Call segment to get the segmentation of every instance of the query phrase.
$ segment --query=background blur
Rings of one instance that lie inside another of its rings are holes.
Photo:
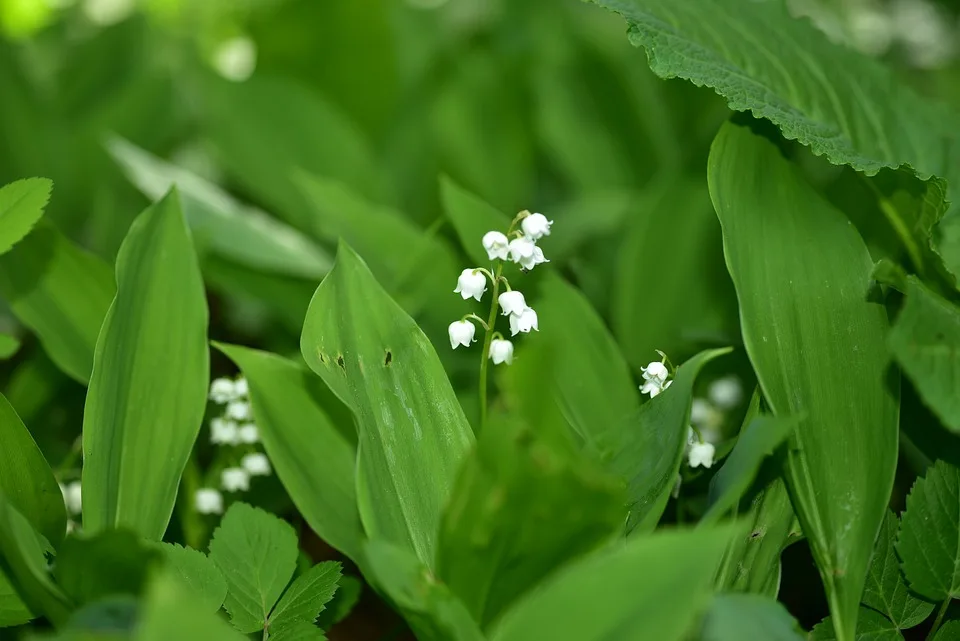
[[[362,253],[387,288],[442,347],[447,323],[463,314],[462,303],[450,293],[464,261],[443,216],[439,178],[443,175],[509,214],[524,209],[543,212],[557,223],[543,247],[558,269],[578,284],[605,318],[634,368],[650,360],[654,347],[666,350],[676,363],[703,346],[739,343],[736,304],[723,263],[718,226],[705,189],[705,161],[711,139],[729,111],[712,92],[678,81],[661,81],[648,70],[644,53],[630,46],[619,17],[573,0],[0,0],[0,184],[35,175],[55,181],[47,218],[69,237],[111,264],[132,219],[177,180],[211,295],[211,337],[295,355],[303,313],[342,236]],[[922,93],[960,106],[960,3],[923,0],[794,0],[790,9],[813,19],[831,38],[886,60]],[[33,432],[52,465],[68,459],[82,421],[83,388],[61,373],[0,301],[0,331],[23,341],[0,365],[0,387]],[[379,639],[396,622],[378,605],[367,603],[333,639]],[[439,349],[469,413],[476,411],[474,354]],[[308,261],[265,257],[264,238]],[[287,508],[278,485],[264,489],[261,498],[282,513]],[[819,590],[814,574],[797,582]],[[225,362],[214,360],[214,373],[227,371]]]

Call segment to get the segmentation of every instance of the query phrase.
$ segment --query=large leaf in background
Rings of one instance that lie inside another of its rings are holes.
[[[895,549],[899,520],[896,515],[888,511],[885,517],[877,539],[862,599],[862,603],[884,614],[894,622],[899,629],[907,629],[917,625],[927,618],[934,608],[934,604],[920,598],[909,589],[898,559]]]
[[[552,207],[548,214],[554,222],[549,239],[550,254],[549,258],[553,261],[564,261],[586,243],[619,233],[625,221],[636,213],[645,200],[644,196],[647,192],[636,192],[625,190],[605,190],[583,194],[572,200]]]
[[[367,543],[364,550],[370,564],[370,574],[367,580],[380,587],[400,610],[421,641],[484,641],[484,637],[476,623],[463,603],[442,583],[433,578],[427,568],[410,552],[380,540],[374,540]]]
[[[739,0],[718,0],[705,4],[697,0],[593,0],[600,5],[619,13],[628,21],[630,42],[646,49],[649,64],[656,74],[665,78],[679,77],[714,88],[734,110],[749,111],[776,124],[786,138],[799,141],[835,164],[846,164],[872,175],[882,168],[909,164],[921,178],[957,176],[960,151],[957,141],[957,120],[944,108],[925,100],[898,82],[891,71],[875,60],[831,42],[807,21],[791,18],[782,2],[756,2],[745,5]]]
[[[53,183],[47,178],[31,178],[17,181],[0,187],[0,254],[4,254],[15,244],[25,237],[40,218],[48,201]]]
[[[111,138],[107,143],[107,149],[125,172],[130,181],[150,200],[159,200],[174,184],[179,189],[184,213],[198,244],[223,257],[259,271],[300,278],[318,280],[329,270],[333,259],[326,251],[298,230],[276,220],[258,209],[244,205],[218,187],[190,171],[169,163],[121,138]]]
[[[733,533],[731,527],[715,527],[692,531],[674,531],[634,538],[622,546],[587,558],[562,571],[509,610],[497,624],[490,636],[492,641],[528,641],[532,639],[575,639],[579,641],[601,641],[611,639],[622,641],[680,641],[707,604],[711,591],[710,578],[728,539]]]
[[[33,526],[55,546],[62,540],[66,529],[66,515],[64,501],[56,479],[35,441],[5,396],[0,394],[0,461],[0,489],[11,503]]]
[[[649,362],[657,349],[674,355],[678,350],[689,353],[691,346],[728,342],[736,329],[732,286],[724,270],[720,239],[720,228],[711,207],[705,183],[701,180],[696,182],[669,181],[641,194],[634,204],[636,211],[627,221],[621,248],[618,252],[612,299],[612,323],[618,340],[628,361],[636,368]]]
[[[454,254],[445,240],[437,236],[434,229],[425,230],[418,227],[395,209],[374,203],[339,181],[299,174],[297,183],[310,207],[310,227],[316,235],[334,242],[341,239],[355,247],[361,255],[368,258],[370,267],[385,289],[393,295],[409,313],[415,314],[429,301],[430,311],[444,318],[457,314],[457,298],[451,295],[456,277],[460,272]]]
[[[321,384],[309,371],[294,362],[270,353],[237,346],[214,344],[238,365],[249,383],[253,410],[264,446],[278,476],[297,507],[309,525],[321,538],[362,566],[362,544],[365,537],[358,512],[355,483],[356,469],[356,450],[334,426],[329,416],[318,403],[313,389]]]
[[[66,538],[58,550],[53,572],[59,586],[79,607],[115,595],[139,595],[150,571],[162,558],[160,551],[144,542],[136,535],[128,530],[115,529],[103,531],[91,537],[77,531]]]
[[[435,350],[411,318],[387,294],[358,255],[346,243],[341,243],[335,266],[317,289],[307,314],[301,338],[301,352],[306,362],[355,413],[359,423],[358,478],[358,502],[363,526],[371,538],[379,538],[414,551],[422,563],[432,568],[441,509],[449,495],[461,462],[475,439]]]
[[[479,438],[476,450],[464,463],[443,515],[438,543],[437,574],[465,604],[477,622],[485,626],[495,619],[504,609],[548,575],[612,537],[623,524],[623,498],[615,480],[602,474],[593,462],[577,455],[566,443],[564,434],[546,435],[505,418],[491,421]]]
[[[750,594],[721,594],[716,597],[706,615],[704,620],[701,641],[743,641],[747,640],[780,641],[805,641],[805,637],[796,621],[783,606],[774,599]]]
[[[10,358],[16,354],[19,349],[21,344],[18,338],[5,333],[0,333],[0,360],[5,360]]]
[[[204,414],[209,373],[209,356],[206,333],[208,316],[202,280],[187,227],[174,192],[143,212],[132,225],[117,257],[117,292],[100,332],[84,413],[83,432],[83,529],[91,533],[110,527],[127,526],[148,539],[161,540],[171,516],[181,475],[199,431]]]
[[[938,460],[927,472],[926,477],[917,480],[907,498],[906,510],[903,515],[896,549],[902,560],[902,567],[912,589],[923,596],[936,601],[960,598],[960,504],[957,499],[960,495],[960,469]]]
[[[904,637],[894,624],[881,614],[869,608],[861,607],[858,615],[856,632],[851,638],[855,641],[903,641]],[[809,641],[840,641],[836,635],[833,618],[827,617],[813,628],[809,636]]]
[[[19,320],[37,335],[45,350],[61,370],[82,383],[88,382],[93,364],[95,347],[102,323],[115,292],[114,278],[109,265],[75,245],[49,224],[42,222],[11,251],[0,257],[0,291]]]
[[[272,609],[295,571],[298,546],[296,533],[290,525],[274,515],[238,501],[230,507],[216,530],[210,543],[210,559],[214,561],[226,580],[228,588],[224,606],[237,630],[247,634],[263,630]]]
[[[742,127],[726,123],[713,143],[708,166],[709,189],[723,228],[726,260],[737,290],[744,343],[767,402],[777,416],[801,417],[788,447],[785,478],[794,505],[823,579],[838,637],[843,641],[852,639],[871,550],[890,497],[898,452],[899,385],[887,377],[888,363],[884,347],[887,319],[883,305],[866,301],[872,263],[864,243],[849,220],[816,192],[769,141]]]
[[[440,177],[440,193],[445,213],[456,231],[462,246],[476,266],[487,265],[490,261],[482,243],[483,235],[490,231],[499,231],[506,234],[511,222],[511,218],[477,196],[461,187],[446,175]]]
[[[933,410],[944,425],[955,432],[960,432],[960,333],[960,310],[956,306],[934,293],[915,277],[908,277],[905,303],[888,337],[888,346],[903,370],[911,380],[924,402]]]
[[[157,575],[148,590],[134,641],[168,641],[173,638],[182,641],[244,641],[248,638],[234,630],[221,618],[205,609],[203,604],[192,598],[192,593],[183,590],[181,585],[171,573]]]
[[[53,582],[48,572],[45,554],[49,549],[49,543],[31,526],[29,522],[0,491],[0,570],[16,588],[18,594],[30,611],[36,614],[43,614],[55,624],[60,625],[65,620],[70,608],[68,599]]]
[[[30,621],[35,617],[22,601],[2,570],[0,570],[0,628],[21,625]]]
[[[308,87],[291,80],[258,74],[243,83],[235,83],[210,75],[201,86],[203,130],[216,149],[218,159],[227,172],[263,205],[298,228],[309,230],[312,226],[309,208],[292,181],[298,170],[335,179],[376,201],[382,201],[385,195],[371,151],[359,130],[341,113]]]

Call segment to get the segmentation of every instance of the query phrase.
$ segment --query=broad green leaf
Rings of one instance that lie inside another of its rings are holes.
[[[787,447],[785,481],[824,583],[833,620],[841,641],[851,640],[871,552],[891,493],[898,449],[899,385],[887,378],[888,364],[884,348],[887,319],[883,304],[867,301],[872,263],[864,243],[848,219],[824,200],[770,142],[744,127],[726,123],[714,141],[707,168],[711,195],[723,228],[726,261],[737,290],[744,343],[768,405],[777,417],[794,416],[800,418]]]
[[[142,615],[134,637],[135,641],[167,641],[174,639],[181,641],[245,641],[246,637],[234,630],[221,618],[207,610],[202,603],[193,598],[193,592],[182,590],[182,584],[170,573],[159,575],[153,580],[144,603]]]
[[[445,213],[456,231],[462,246],[476,266],[487,265],[490,261],[482,243],[483,235],[490,231],[499,231],[506,234],[511,222],[510,218],[477,196],[463,188],[444,174],[440,179],[440,193]]]
[[[381,540],[371,540],[365,546],[365,552],[370,564],[370,578],[375,586],[379,586],[400,610],[420,641],[484,641],[483,634],[463,603],[444,584],[437,581],[429,571],[411,552]]]
[[[110,267],[99,258],[81,249],[63,236],[51,224],[42,222],[11,251],[0,257],[0,292],[18,319],[38,337],[46,352],[61,370],[85,385],[90,378],[98,335],[116,289]]]
[[[93,603],[81,606],[76,609],[62,628],[64,634],[76,634],[78,637],[67,637],[71,639],[88,639],[87,634],[92,635],[104,634],[104,641],[115,640],[119,637],[126,638],[134,631],[140,611],[140,598],[127,594],[117,594],[100,599]],[[100,639],[99,635],[88,638]]]
[[[16,354],[19,349],[21,344],[19,339],[17,337],[4,333],[0,333],[0,360],[5,360],[10,358]]]
[[[437,554],[437,574],[464,603],[477,622],[486,626],[514,601],[560,567],[610,539],[623,524],[623,498],[615,481],[596,470],[594,464],[556,442],[566,435],[551,436],[504,419],[491,421],[479,438],[476,450],[464,463],[441,523]]]
[[[938,460],[927,472],[926,476],[917,480],[907,498],[905,511],[902,518],[896,549],[902,561],[902,568],[912,590],[931,600],[942,601],[948,598],[960,598],[960,486],[960,469]]]
[[[328,561],[315,565],[293,581],[269,615],[267,626],[271,636],[281,635],[284,631],[304,623],[313,626],[321,612],[337,591],[342,567],[339,562]]]
[[[904,641],[904,637],[894,624],[885,617],[877,612],[865,607],[861,607],[858,614],[856,632],[851,638],[855,641]],[[828,617],[814,627],[809,637],[809,641],[838,641],[832,617]]]
[[[934,609],[934,604],[924,600],[912,592],[908,587],[895,550],[899,521],[896,515],[888,511],[882,525],[876,542],[863,596],[862,603],[882,613],[892,620],[899,629],[906,629],[916,626],[926,619]]]
[[[584,194],[573,200],[552,207],[549,213],[554,222],[549,239],[549,258],[553,261],[564,261],[587,242],[599,239],[619,233],[625,221],[639,210],[638,203],[644,202],[645,192],[638,193],[624,190],[603,190]]]
[[[729,526],[691,531],[678,530],[633,538],[624,545],[579,561],[552,578],[509,610],[497,624],[490,636],[491,641],[528,641],[532,639],[575,639],[579,641],[599,641],[609,639],[621,641],[680,641],[708,603],[713,572],[728,539],[733,533]]]
[[[739,0],[717,0],[706,5],[698,0],[593,0],[599,4],[620,14],[628,21],[630,42],[645,49],[648,61],[654,73],[665,78],[681,77],[701,86],[709,86],[728,101],[731,110],[748,111],[777,125],[787,139],[796,140],[836,164],[845,164],[871,175],[883,167],[897,168],[906,163],[922,178],[956,176],[960,149],[957,144],[957,120],[944,108],[925,100],[897,81],[892,72],[877,61],[830,41],[807,21],[791,18],[782,2],[757,2],[745,5]]]
[[[26,607],[35,614],[43,614],[56,625],[63,624],[70,610],[70,601],[55,584],[49,574],[45,554],[50,548],[49,542],[31,526],[29,522],[0,491],[0,573],[7,577]]]
[[[258,209],[244,205],[218,187],[186,169],[170,164],[125,140],[117,137],[108,140],[107,149],[125,172],[130,181],[150,200],[159,200],[174,184],[180,192],[184,214],[199,243],[222,257],[254,269],[281,275],[318,280],[329,270],[333,259],[323,248],[297,230],[276,220]]]
[[[20,625],[28,622],[36,617],[34,616],[23,602],[1,569],[0,571],[0,628]]]
[[[957,641],[960,637],[960,621],[956,620],[945,621],[940,628],[932,641]]]
[[[905,303],[888,337],[888,344],[899,365],[910,379],[926,404],[933,410],[944,425],[955,432],[960,432],[960,328],[960,309],[927,288],[921,281],[911,276],[907,282]]]
[[[411,318],[388,296],[363,261],[346,243],[341,244],[334,268],[318,288],[308,310],[301,339],[301,352],[306,362],[357,415],[359,430],[357,485],[361,519],[368,535],[411,549],[424,564],[432,568],[441,509],[448,499],[460,463],[474,441],[473,434],[433,347]]]
[[[99,336],[84,414],[83,433],[84,530],[91,533],[110,527],[126,526],[150,540],[161,540],[170,518],[181,476],[203,420],[209,376],[209,355],[206,335],[208,316],[203,285],[190,237],[174,191],[142,213],[132,225],[117,257],[117,293]]]
[[[721,594],[716,597],[708,610],[703,624],[702,641],[742,641],[746,640],[781,641],[806,641],[796,620],[773,598],[750,594]]]
[[[63,498],[56,479],[35,441],[5,396],[0,393],[0,489],[15,508],[44,536],[54,545],[58,545],[66,530],[66,516]]]
[[[301,365],[273,354],[237,346],[214,344],[237,364],[248,381],[254,414],[265,449],[280,480],[311,528],[328,543],[362,565],[362,543],[365,538],[358,511],[355,485],[356,450],[334,426],[329,415],[318,402],[315,391],[322,383]]]
[[[47,178],[30,178],[17,181],[0,187],[0,256],[26,236],[41,217],[49,199],[53,183]]]
[[[290,525],[269,513],[237,501],[230,507],[216,530],[210,543],[210,556],[226,580],[228,588],[224,606],[237,630],[248,634],[263,630],[269,614],[294,572],[298,548],[296,533]]]
[[[66,538],[58,550],[54,573],[57,583],[76,604],[82,605],[94,602],[105,597],[122,594],[139,595],[154,564],[159,564],[161,557],[159,551],[144,544],[136,534],[126,530],[106,530],[89,537],[82,534],[74,534]]]
[[[354,124],[310,88],[291,80],[257,74],[245,82],[235,83],[209,75],[202,88],[201,116],[206,134],[217,153],[217,158],[226,171],[264,206],[301,230],[312,226],[311,213],[301,194],[294,186],[293,177],[298,170],[335,179],[376,200],[382,200],[385,192],[369,145]]]
[[[711,480],[709,494],[710,507],[703,517],[703,522],[711,522],[719,518],[735,505],[746,492],[756,477],[763,462],[790,434],[799,420],[793,417],[774,417],[761,414],[752,420],[741,432],[733,449],[721,468]]]
[[[161,543],[159,547],[165,558],[168,574],[179,580],[192,594],[192,600],[205,610],[212,612],[218,611],[223,603],[227,592],[226,580],[214,562],[201,551],[183,547],[177,544]]]
[[[271,633],[269,637],[271,641],[326,641],[327,638],[323,631],[314,624],[307,622],[298,622],[289,626],[281,628],[278,632]]]

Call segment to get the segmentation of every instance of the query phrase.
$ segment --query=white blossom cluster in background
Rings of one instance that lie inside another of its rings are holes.
[[[715,454],[715,446],[724,438],[721,431],[726,412],[735,408],[741,403],[743,396],[742,384],[736,376],[728,376],[712,382],[708,388],[707,398],[694,398],[691,407],[691,427],[688,433],[687,457],[689,465],[694,468],[700,466],[707,468],[712,466]]]
[[[197,490],[194,497],[194,504],[197,511],[203,514],[218,514],[223,512],[224,500],[221,490],[228,492],[239,492],[249,490],[251,477],[270,475],[272,471],[269,459],[257,446],[260,440],[249,399],[249,389],[246,379],[241,377],[235,380],[228,378],[217,378],[211,384],[209,397],[214,403],[223,407],[221,415],[210,420],[210,441],[215,445],[232,448],[228,452],[229,465],[220,472],[220,488],[206,487]]]
[[[82,515],[82,501],[81,480],[76,480],[65,484],[59,482],[59,487],[63,497],[68,518],[67,525],[68,531],[71,531],[77,527],[77,522],[73,519]]]
[[[513,232],[513,225],[506,235],[499,231],[489,231],[480,239],[490,261],[510,261],[517,264],[525,271],[531,270],[537,265],[549,262],[536,242],[549,235],[552,222],[541,213],[520,212],[514,224],[519,222],[520,230]],[[454,293],[459,293],[464,300],[472,298],[479,302],[486,291],[488,280],[496,292],[502,282],[508,290],[499,294],[496,301],[504,316],[508,316],[511,337],[534,330],[539,331],[537,312],[526,303],[524,295],[519,291],[511,289],[509,282],[502,275],[499,267],[496,274],[482,267],[464,269],[459,277]],[[448,331],[451,347],[468,346],[475,341],[476,329],[474,322],[480,323],[487,332],[492,330],[484,320],[473,314],[467,314],[460,320],[450,324]],[[512,363],[514,346],[498,332],[494,332],[487,357],[495,364]]]

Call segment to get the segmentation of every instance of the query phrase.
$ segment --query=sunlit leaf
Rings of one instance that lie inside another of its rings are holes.
[[[91,603],[108,596],[124,594],[139,595],[154,564],[159,565],[160,553],[154,548],[148,547],[132,532],[125,530],[106,530],[90,537],[78,532],[68,537],[58,550],[54,574],[60,587],[79,605]]]
[[[175,577],[168,574],[161,574],[153,580],[146,597],[141,618],[134,637],[135,641],[168,641],[173,638],[182,641],[243,641],[247,638],[231,628],[223,619],[205,609],[203,604],[191,598],[192,593],[184,590]]]
[[[211,612],[217,612],[223,603],[227,590],[226,581],[214,562],[201,551],[183,547],[177,544],[164,543],[159,546],[165,558],[169,575],[175,577],[192,593],[194,602]]]
[[[0,188],[0,254],[4,254],[14,245],[27,235],[42,215],[50,196],[52,182],[45,178],[29,178],[10,183]]]

